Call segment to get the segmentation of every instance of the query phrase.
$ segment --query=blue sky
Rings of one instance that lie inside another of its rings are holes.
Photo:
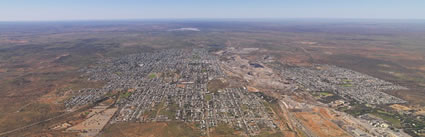
[[[0,21],[28,21],[51,20],[101,20],[124,19],[189,18],[361,18],[384,19],[425,19],[425,0],[0,0]]]

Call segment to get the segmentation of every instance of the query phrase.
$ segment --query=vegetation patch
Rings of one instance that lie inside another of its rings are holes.
[[[204,73],[205,72],[207,72],[207,69],[204,68],[200,71]]]
[[[207,102],[212,100],[212,95],[210,94],[206,94],[205,97],[205,99]]]
[[[246,104],[242,104],[241,107],[242,111],[248,111],[249,109],[248,105]]]
[[[155,73],[150,73],[148,76],[149,79],[152,79],[157,78],[157,74]]]
[[[123,92],[120,96],[120,98],[127,98],[132,95],[132,92],[125,92],[124,94]]]
[[[201,59],[200,55],[192,55],[192,59],[196,60],[200,60]]]
[[[349,83],[344,83],[346,84],[342,84],[339,86],[348,87],[352,87],[353,85]]]
[[[343,81],[343,82],[348,83],[348,82],[352,82],[352,80],[346,79],[344,80]]]
[[[389,113],[384,111],[378,110],[376,110],[371,113],[371,114],[380,118],[388,122],[393,126],[398,128],[402,127],[401,126],[400,116],[399,116],[396,114]]]
[[[364,104],[353,104],[351,108],[349,109],[345,109],[347,110],[343,111],[354,116],[359,116],[365,114],[370,113],[374,110],[372,108],[367,106]]]

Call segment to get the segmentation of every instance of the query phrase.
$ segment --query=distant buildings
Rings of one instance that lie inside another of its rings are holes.
[[[388,82],[351,70],[330,65],[319,65],[317,64],[312,67],[303,67],[281,66],[275,66],[275,69],[279,70],[281,75],[287,79],[287,80],[291,80],[301,85],[309,91],[318,92],[325,91],[334,93],[346,99],[353,99],[362,103],[375,104],[383,104],[406,103],[406,101],[383,92],[381,91],[388,90],[392,90],[407,89],[403,87]]]

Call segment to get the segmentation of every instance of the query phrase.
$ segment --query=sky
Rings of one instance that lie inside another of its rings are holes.
[[[370,19],[425,19],[425,0],[0,0],[0,21],[50,21],[73,20],[109,20],[132,19],[207,19],[219,18],[221,19],[232,18],[276,18],[280,19],[285,18],[327,18]]]

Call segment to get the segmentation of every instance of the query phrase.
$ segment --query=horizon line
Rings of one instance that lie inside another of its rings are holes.
[[[333,18],[311,17],[295,17],[281,18],[259,17],[249,18],[245,18],[241,17],[243,18],[132,18],[124,19],[126,18],[121,19],[117,18],[118,19],[71,19],[49,20],[0,20],[0,23],[23,22],[21,23],[29,22],[27,23],[34,22],[95,22],[100,21],[98,22],[113,21],[210,21],[214,20],[229,21],[269,21],[290,20],[342,20],[340,21],[348,20],[352,20],[352,21],[356,20],[360,21],[361,20],[371,20],[380,21],[378,20],[387,21],[425,21],[425,18]]]

